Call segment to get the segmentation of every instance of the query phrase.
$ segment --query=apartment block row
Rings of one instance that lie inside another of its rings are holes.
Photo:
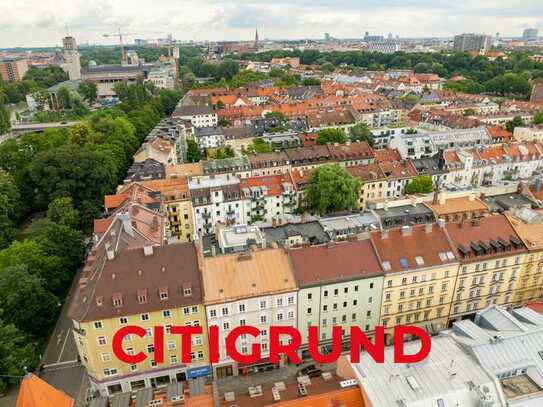
[[[165,217],[143,205],[129,200],[115,209],[107,220],[99,223],[100,229],[84,268],[79,291],[72,301],[70,315],[73,320],[73,331],[81,359],[88,372],[92,386],[104,395],[166,385],[171,382],[189,380],[202,376],[227,377],[281,367],[285,361],[275,364],[269,360],[269,326],[284,325],[296,327],[303,335],[300,357],[307,358],[307,334],[309,325],[318,326],[321,351],[326,352],[330,347],[332,326],[342,326],[344,349],[349,349],[349,327],[356,324],[372,339],[377,324],[385,326],[387,343],[391,343],[393,326],[401,324],[417,325],[436,335],[454,322],[471,318],[479,311],[494,304],[515,307],[542,297],[543,241],[536,239],[543,227],[543,215],[540,210],[522,209],[447,223],[440,218],[437,222],[365,232],[358,239],[287,249],[264,243],[242,252],[203,257],[201,242],[167,244],[167,237],[162,227]],[[238,338],[237,347],[241,353],[249,353],[254,342],[258,342],[262,352],[260,361],[246,365],[236,363],[225,351],[224,337],[235,328],[244,325],[257,326],[261,333],[259,339],[243,336]],[[127,337],[122,346],[128,354],[143,352],[148,357],[142,363],[131,365],[122,363],[113,355],[111,346],[114,333],[125,325],[138,325],[147,329],[144,338]],[[204,334],[192,337],[192,363],[184,364],[180,361],[180,338],[170,333],[173,325],[201,326]],[[153,330],[154,325],[166,326],[166,351],[164,364],[153,361]],[[220,333],[219,363],[209,365],[207,327],[217,325]],[[286,337],[281,339],[286,345],[290,338]]]

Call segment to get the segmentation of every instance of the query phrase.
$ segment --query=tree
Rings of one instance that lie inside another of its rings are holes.
[[[215,151],[212,155],[211,153],[209,158],[220,159],[230,158],[235,157],[235,153],[233,149],[230,145],[225,145],[215,150]]]
[[[329,62],[327,62],[322,65],[321,66],[321,70],[325,73],[329,73],[333,72],[335,68],[333,64]]]
[[[227,127],[231,125],[231,123],[225,118],[220,118],[218,121],[218,125],[221,127]]]
[[[10,116],[6,106],[5,105],[4,101],[2,99],[2,95],[0,92],[0,135],[7,133],[10,129]]]
[[[344,168],[334,164],[327,164],[315,169],[311,175],[305,193],[305,202],[308,207],[322,214],[327,213],[353,209],[358,206],[359,193],[361,186],[361,182],[356,178],[350,175]]]
[[[49,204],[47,213],[47,217],[53,222],[70,227],[74,229],[78,229],[79,219],[79,214],[77,210],[73,206],[73,202],[72,198],[68,197],[61,197],[55,199]]]
[[[538,112],[534,115],[534,117],[533,121],[535,125],[543,124],[543,110]]]
[[[507,122],[505,125],[506,129],[511,133],[513,133],[515,128],[518,127],[520,127],[524,125],[524,123],[521,117],[519,116],[515,116],[512,120]]]
[[[287,120],[286,116],[281,112],[277,111],[274,111],[270,112],[266,112],[264,116],[267,119],[275,119],[282,122]]]
[[[25,375],[27,370],[36,365],[38,361],[38,352],[35,344],[31,342],[27,336],[12,324],[7,324],[0,318],[0,372],[4,375],[0,377],[0,394],[4,392],[8,384],[12,383],[16,383],[20,380],[19,377]]]
[[[97,99],[97,86],[95,83],[88,81],[82,81],[79,86],[78,91],[86,102],[90,104],[94,103]]]
[[[69,139],[70,143],[80,145],[78,146],[83,146],[87,144],[93,144],[97,142],[98,136],[93,130],[89,123],[86,122],[78,123],[68,129]]]
[[[0,249],[7,246],[15,236],[17,231],[16,225],[22,215],[24,207],[20,193],[12,177],[0,169]]]
[[[305,78],[302,83],[303,83],[304,86],[320,86],[321,82],[316,78],[308,77],[310,78]]]
[[[27,239],[23,241],[15,241],[7,248],[0,251],[0,273],[10,267],[15,267],[25,265],[30,274],[40,277],[45,282],[45,286],[47,290],[57,294],[62,293],[66,284],[70,279],[70,275],[65,275],[65,271],[62,267],[62,260],[58,257],[53,255],[49,255],[39,243],[34,240]]]
[[[200,149],[198,145],[194,140],[190,139],[188,140],[187,141],[187,161],[192,163],[197,162],[199,162],[201,158],[201,153]]]
[[[252,140],[252,145],[251,145],[253,154],[254,153],[260,153],[258,154],[268,153],[272,151],[272,149],[270,145],[261,138],[257,137]]]
[[[2,309],[6,320],[14,325],[20,330],[26,332],[36,338],[43,337],[49,330],[55,319],[57,313],[51,312],[57,308],[58,298],[45,288],[44,280],[40,277],[29,272],[26,266],[18,266],[8,267],[0,271],[0,309]]]
[[[318,136],[316,140],[317,144],[324,145],[328,143],[338,143],[343,144],[347,141],[347,137],[344,131],[341,129],[329,128],[331,129],[325,129],[318,132]]]
[[[372,148],[374,145],[374,139],[371,131],[368,126],[364,123],[358,123],[350,129],[350,139],[353,141],[366,141]]]
[[[419,193],[424,194],[430,193],[434,191],[434,187],[433,182],[431,177],[426,175],[417,176],[412,179],[408,184],[405,189],[405,194],[415,194]]]

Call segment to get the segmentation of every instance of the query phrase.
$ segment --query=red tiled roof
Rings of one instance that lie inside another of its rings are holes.
[[[368,239],[359,241],[330,243],[325,245],[306,247],[291,250],[290,254],[298,282],[302,286],[309,286],[313,284],[322,284],[326,282],[342,281],[376,276],[382,274],[382,270],[370,239]]]
[[[131,197],[127,194],[117,194],[115,195],[106,195],[104,198],[104,205],[106,210],[116,209],[129,199]]]
[[[16,407],[70,407],[74,406],[74,401],[70,396],[48,384],[37,376],[33,374],[28,374],[23,379],[20,386],[19,393],[17,398]]]
[[[432,224],[431,232],[426,230],[426,225],[417,225],[411,226],[411,234],[404,233],[408,228],[394,229],[380,232],[380,231],[373,232],[371,236],[380,258],[383,263],[389,262],[389,270],[383,266],[385,272],[397,272],[427,267],[444,265],[457,260],[442,260],[439,253],[447,253],[453,250],[446,235],[444,230],[436,224]],[[422,258],[422,264],[417,263],[416,257]]]

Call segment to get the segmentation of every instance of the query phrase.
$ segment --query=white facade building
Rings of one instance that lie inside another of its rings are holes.
[[[190,105],[186,106],[178,106],[174,112],[173,111],[172,117],[184,120],[190,121],[193,126],[198,128],[205,127],[213,127],[218,125],[218,116],[212,109],[207,106],[197,106]]]
[[[245,224],[246,220],[244,215],[239,178],[228,174],[223,174],[195,178],[189,181],[189,188],[193,205],[194,233],[197,235],[205,235],[215,233],[215,227],[217,223],[232,225],[235,224]]]

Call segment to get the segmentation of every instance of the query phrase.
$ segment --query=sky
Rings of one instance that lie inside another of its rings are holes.
[[[250,40],[254,38],[254,30],[258,28],[260,38],[278,39],[323,38],[325,31],[338,38],[361,38],[367,30],[373,34],[386,35],[390,32],[401,37],[447,37],[463,32],[499,33],[503,36],[520,36],[524,28],[537,27],[543,36],[543,0],[278,0],[32,0],[0,0],[0,48],[60,45],[62,37],[68,32],[75,37],[80,44],[87,43],[113,44],[118,41],[112,37],[106,38],[102,35],[120,30],[127,33],[126,42],[130,42],[135,38],[159,38],[171,33],[177,40]]]

